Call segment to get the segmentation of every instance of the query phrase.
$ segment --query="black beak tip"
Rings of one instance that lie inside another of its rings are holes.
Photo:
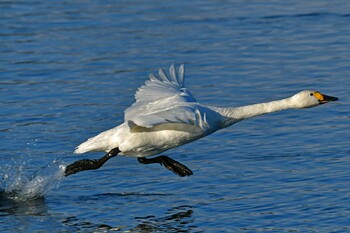
[[[331,96],[326,96],[328,97],[324,99],[329,102],[331,101],[335,101],[339,100],[339,98]]]
[[[328,96],[324,96],[324,101],[323,99],[322,103],[326,103],[339,100],[339,98],[338,97]]]

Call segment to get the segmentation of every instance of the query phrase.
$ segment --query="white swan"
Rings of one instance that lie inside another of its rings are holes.
[[[338,98],[322,94],[316,91],[308,90],[302,91],[290,97],[280,100],[234,108],[222,108],[205,105],[198,103],[189,91],[184,86],[184,65],[180,66],[177,73],[174,66],[171,65],[168,76],[161,68],[158,76],[151,74],[145,84],[139,88],[135,95],[136,102],[130,107],[125,110],[125,118],[123,123],[116,127],[101,133],[76,147],[75,153],[83,153],[93,151],[104,151],[108,153],[99,160],[80,160],[68,166],[65,172],[66,176],[85,170],[98,169],[109,159],[119,154],[137,158],[140,163],[159,163],[180,176],[192,175],[192,171],[184,165],[166,156],[159,156],[148,160],[144,157],[160,154],[165,151],[193,141],[208,135],[216,131],[248,118],[286,109],[296,109],[312,107],[332,101],[338,100]]]

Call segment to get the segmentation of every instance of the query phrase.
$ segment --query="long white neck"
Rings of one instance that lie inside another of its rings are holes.
[[[249,105],[240,107],[232,108],[216,108],[215,110],[225,117],[225,119],[222,123],[222,127],[224,128],[242,120],[261,115],[265,114],[279,111],[287,109],[297,108],[296,104],[293,102],[291,98],[285,98],[285,99],[264,103]]]

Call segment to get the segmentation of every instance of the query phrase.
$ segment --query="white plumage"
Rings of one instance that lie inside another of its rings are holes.
[[[185,88],[184,65],[180,66],[177,73],[174,66],[170,66],[168,76],[161,68],[157,76],[150,73],[149,80],[145,84],[139,88],[135,95],[136,100],[134,104],[125,110],[125,114],[124,123],[116,127],[101,133],[83,143],[76,148],[75,153],[83,153],[91,151],[104,151],[109,152],[117,148],[116,154],[120,154],[133,157],[138,157],[140,162],[147,163],[142,158],[148,156],[159,154],[169,149],[191,142],[244,119],[272,112],[293,108],[302,108],[313,107],[331,101],[337,100],[339,98],[324,95],[316,91],[306,90],[299,93],[291,97],[266,103],[256,104],[234,108],[220,108],[211,106],[203,105],[197,102],[190,92]],[[169,170],[173,170],[170,165]],[[164,164],[164,161],[158,163]]]
[[[124,123],[114,128],[104,132],[92,138],[78,146],[75,153],[83,153],[91,151],[104,151],[108,152],[117,146],[123,155],[141,157],[158,154],[164,151],[192,141],[209,134],[220,128],[220,124],[224,121],[224,117],[216,111],[210,107],[199,104],[192,95],[185,87],[184,82],[184,66],[181,64],[177,76],[173,64],[169,71],[170,75],[166,75],[162,69],[159,70],[159,76],[149,75],[150,80],[146,81],[144,85],[139,88],[135,95],[136,102],[130,107],[125,110],[125,114]]]

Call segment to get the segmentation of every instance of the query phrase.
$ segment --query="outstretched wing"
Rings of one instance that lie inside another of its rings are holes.
[[[196,101],[190,92],[185,88],[184,81],[184,65],[180,65],[177,75],[174,65],[170,65],[169,74],[168,76],[161,68],[159,71],[158,76],[151,74],[149,76],[150,80],[146,81],[144,85],[139,88],[135,95],[136,102],[130,107],[125,110],[125,122],[129,122],[129,125],[135,125],[149,128],[162,123],[184,123],[198,126],[204,129],[206,128],[205,123],[205,115],[201,114]]]
[[[176,73],[174,65],[171,65],[169,70],[170,76],[166,75],[166,73],[161,69],[159,69],[159,76],[151,74],[149,76],[150,80],[146,81],[144,85],[139,88],[135,95],[136,102],[126,111],[128,111],[132,108],[163,99],[176,96],[181,97],[181,101],[186,102],[196,102],[191,93],[185,88],[184,81],[184,65],[182,64],[178,70],[178,76]]]

